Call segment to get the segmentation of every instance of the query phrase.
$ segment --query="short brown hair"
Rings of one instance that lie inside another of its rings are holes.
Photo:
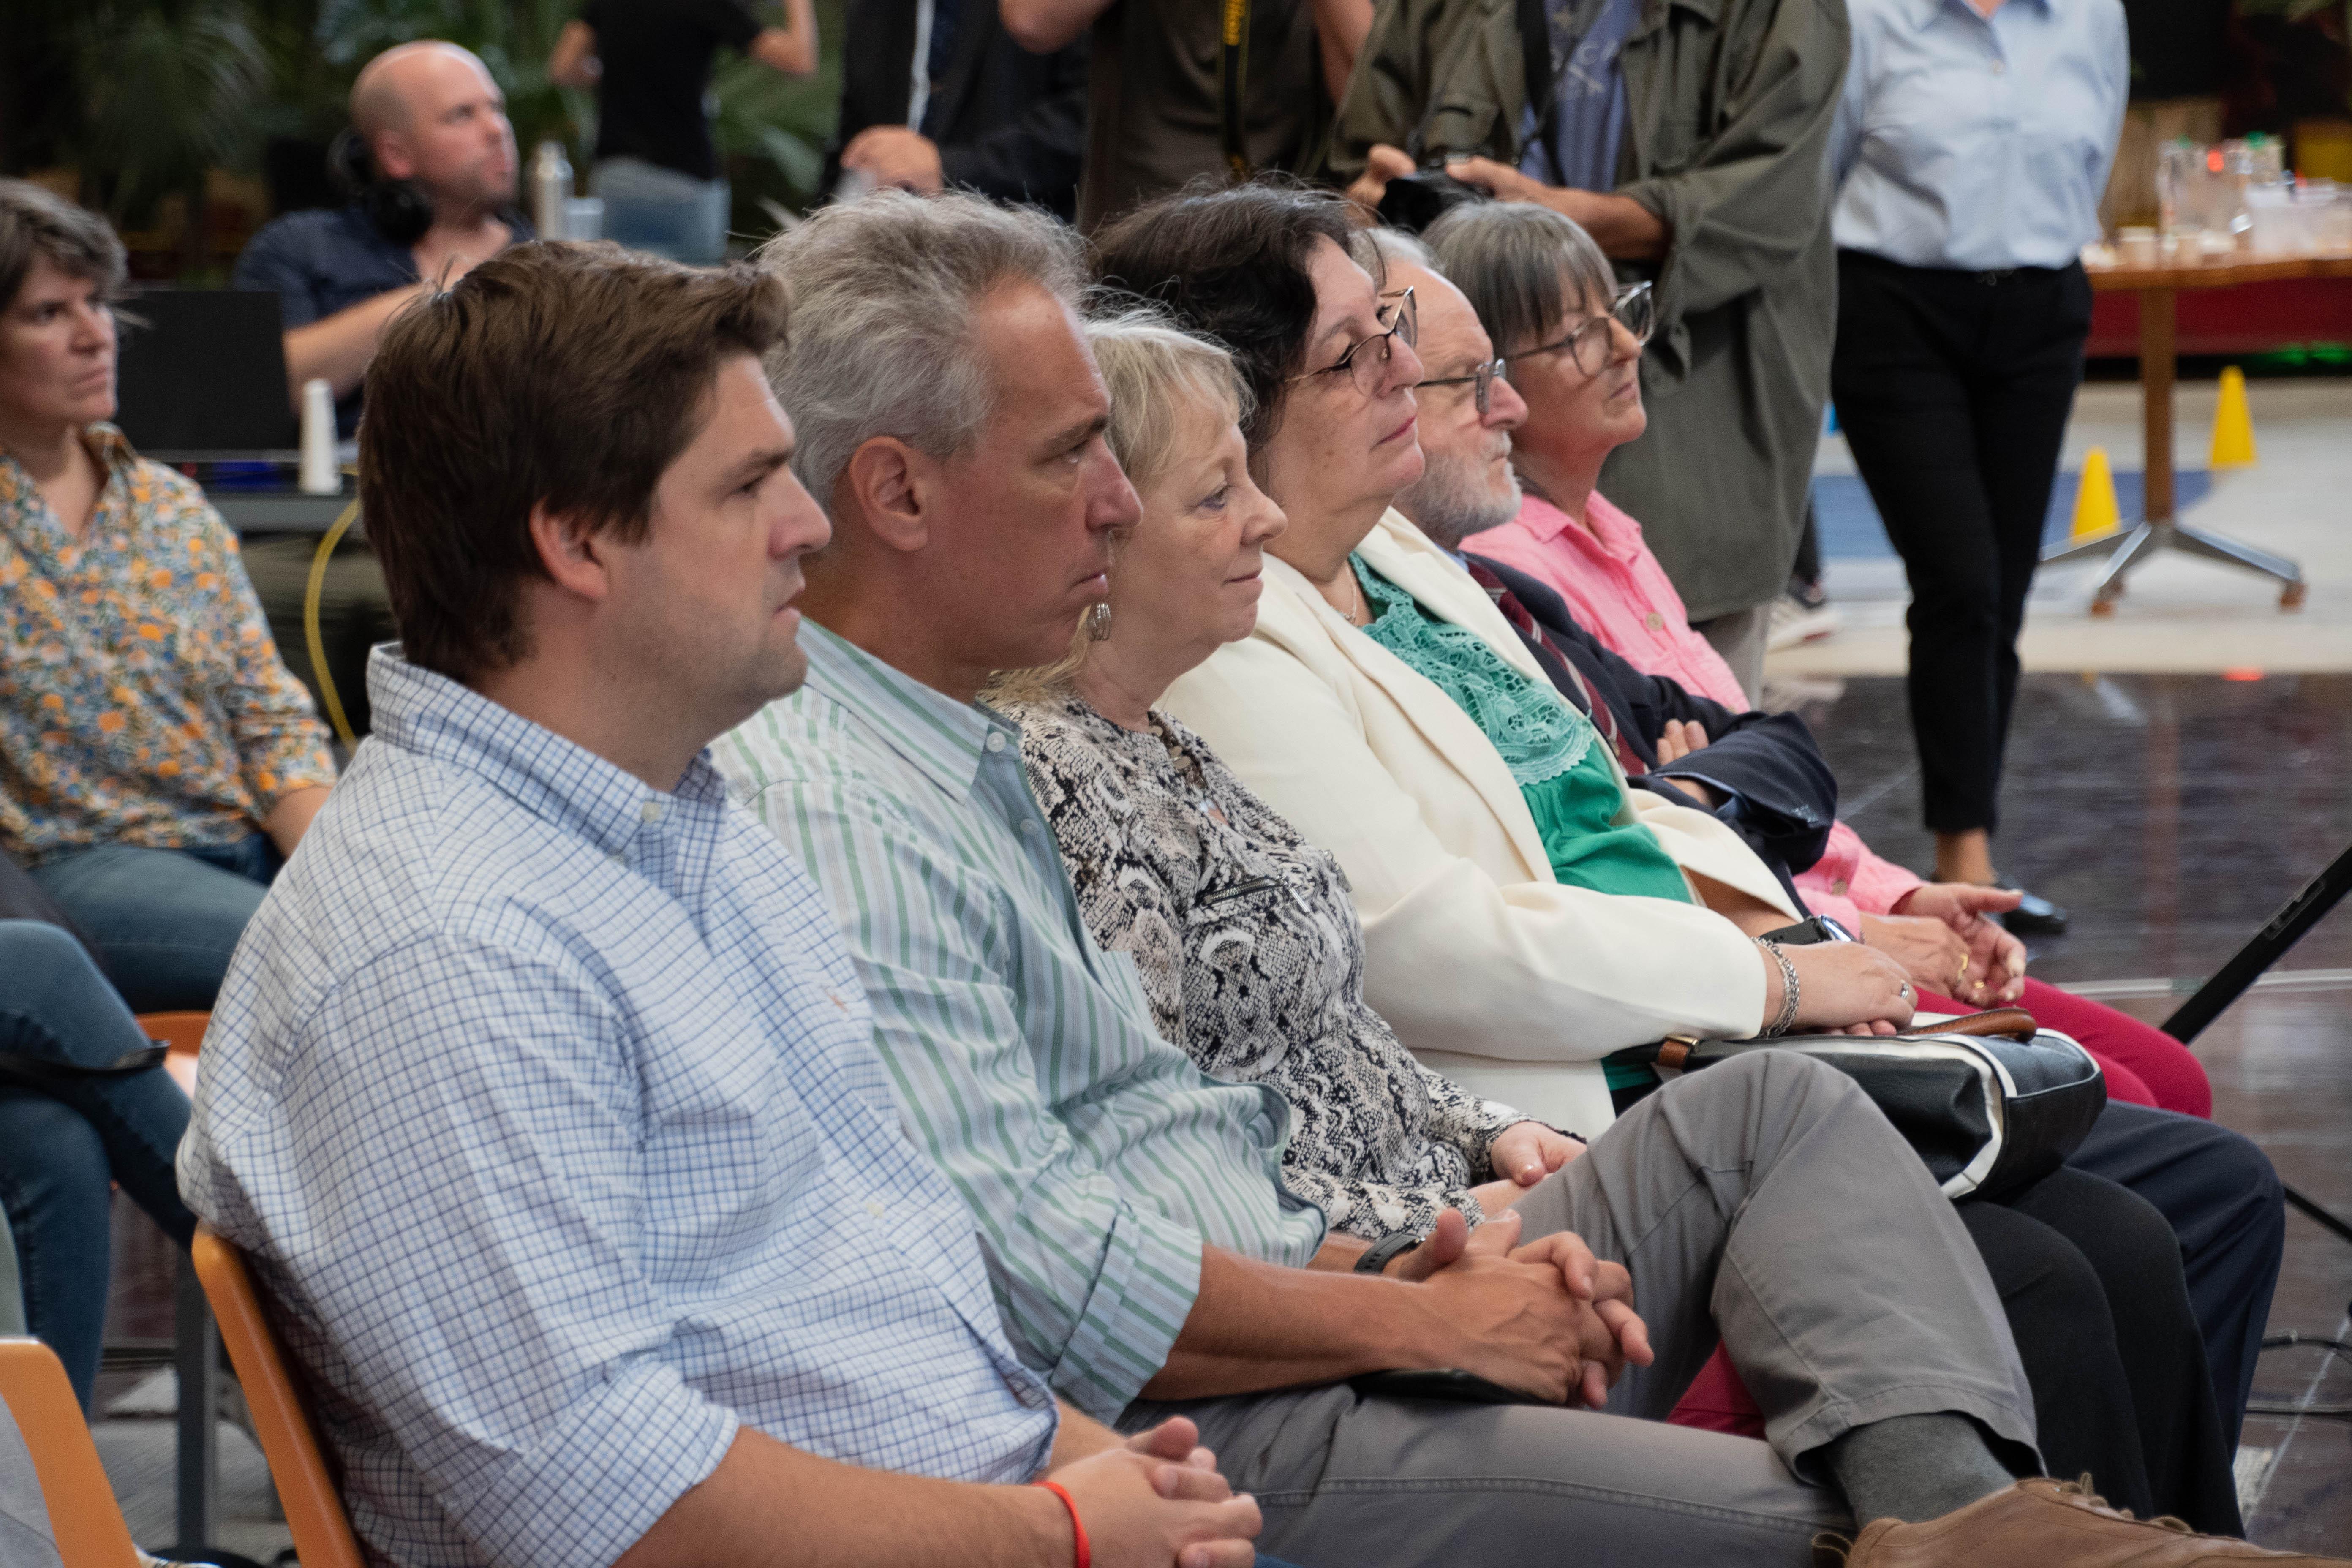
[[[367,372],[360,440],[360,497],[367,531],[382,562],[407,660],[460,681],[516,663],[530,652],[518,607],[518,585],[544,571],[529,532],[533,506],[578,516],[629,544],[644,539],[657,479],[701,428],[720,363],[734,354],[763,355],[782,341],[786,304],[777,279],[745,264],[702,271],[631,253],[612,243],[541,242],[516,247],[476,267],[446,290],[430,292],[394,318]]]
[[[13,305],[36,258],[45,258],[67,274],[97,283],[99,298],[110,302],[121,296],[126,280],[125,248],[105,218],[68,200],[43,186],[21,180],[0,179],[0,311]]]

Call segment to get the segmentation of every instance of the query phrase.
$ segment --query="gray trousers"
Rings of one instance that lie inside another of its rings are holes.
[[[2013,1469],[2034,1471],[2032,1398],[1997,1295],[1970,1237],[1912,1150],[1847,1077],[1796,1054],[1765,1051],[1679,1079],[1637,1106],[1576,1160],[1521,1200],[1527,1239],[1565,1229],[1628,1269],[1658,1358],[1650,1369],[1629,1369],[1603,1413],[1531,1405],[1482,1406],[1362,1397],[1347,1385],[1130,1407],[1120,1425],[1131,1431],[1180,1413],[1195,1420],[1234,1487],[1255,1493],[1266,1521],[1260,1549],[1310,1568],[1355,1563],[1423,1564],[1480,1559],[1655,1568],[1661,1563],[1810,1563],[1810,1537],[1822,1529],[1852,1529],[1838,1496],[1819,1487],[1818,1449],[1852,1428],[1901,1415],[1954,1411],[1975,1418]],[[1719,1337],[1767,1417],[1767,1443],[1664,1424]]]
[[[1760,703],[1763,671],[1768,647],[1772,601],[1692,624],[1732,669],[1751,706]]]

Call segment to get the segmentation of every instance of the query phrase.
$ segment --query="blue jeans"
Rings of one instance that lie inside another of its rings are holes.
[[[108,845],[58,858],[32,869],[31,876],[89,934],[104,958],[110,977],[133,1012],[210,1009],[237,942],[282,861],[268,837],[257,833],[229,847],[177,850]]]
[[[29,1330],[57,1352],[86,1410],[100,1361],[110,1267],[110,1184],[114,1182],[182,1247],[188,1246],[196,1221],[179,1198],[173,1163],[189,1119],[189,1101],[161,1067],[125,1076],[58,1079],[38,1089],[0,1075],[0,1199],[16,1250]],[[68,932],[38,921],[0,921],[0,1050],[68,1065],[102,1066],[148,1044],[130,1010]]]

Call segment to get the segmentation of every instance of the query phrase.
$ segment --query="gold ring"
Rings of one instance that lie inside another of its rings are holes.
[[[1958,963],[1958,973],[1964,975],[1969,965],[1970,959],[1969,954],[1964,953]]]

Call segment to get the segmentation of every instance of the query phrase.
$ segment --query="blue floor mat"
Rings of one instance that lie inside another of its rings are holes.
[[[1815,514],[1822,556],[1833,559],[1887,559],[1895,554],[1866,488],[1859,475],[1817,475],[1812,482]],[[2065,470],[2057,476],[2044,528],[2044,546],[2063,539],[2070,528],[2079,473]],[[2120,512],[2126,524],[2143,513],[2143,474],[2136,469],[2114,474]],[[2178,470],[2175,478],[2176,512],[2183,511],[2202,498],[2210,488],[2210,475],[2205,470]]]

